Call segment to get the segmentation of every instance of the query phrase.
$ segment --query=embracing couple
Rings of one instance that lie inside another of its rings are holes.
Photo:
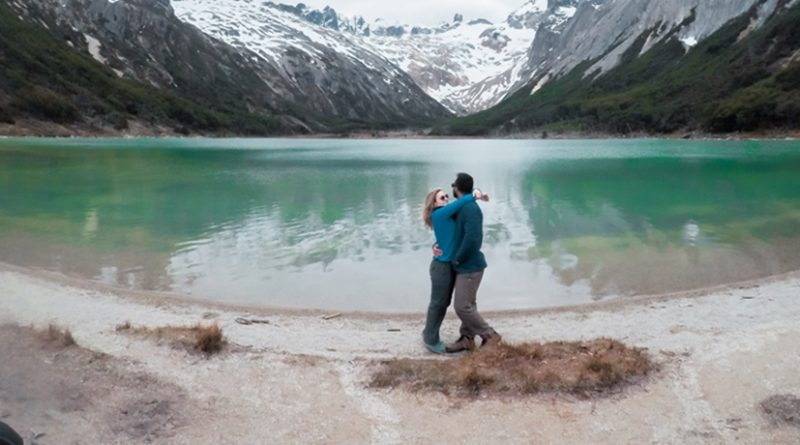
[[[453,200],[440,188],[432,190],[426,197],[423,209],[423,222],[435,233],[434,258],[430,265],[431,295],[423,337],[424,344],[431,351],[437,353],[469,351],[476,349],[475,336],[482,338],[481,346],[495,345],[501,341],[501,336],[482,318],[477,309],[476,295],[487,264],[481,249],[483,234],[483,216],[476,200],[488,201],[489,197],[473,187],[473,178],[465,173],[459,173],[452,185]],[[460,338],[453,343],[446,345],[440,340],[439,330],[452,298],[455,310],[461,321]]]

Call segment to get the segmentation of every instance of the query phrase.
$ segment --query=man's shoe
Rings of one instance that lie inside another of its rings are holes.
[[[446,351],[446,347],[444,343],[440,341],[441,342],[439,342],[435,344],[429,344],[425,342],[423,342],[424,346],[430,351],[437,354],[444,354]]]
[[[475,350],[475,343],[473,338],[468,336],[462,335],[457,341],[453,343],[446,346],[446,353],[454,353],[463,351],[467,350],[471,351]]]
[[[485,335],[481,336],[482,338],[481,348],[489,346],[489,347],[498,345],[502,340],[502,336],[493,330]]]

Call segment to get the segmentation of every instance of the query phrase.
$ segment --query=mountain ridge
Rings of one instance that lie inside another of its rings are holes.
[[[789,30],[774,34],[789,56],[771,59],[775,48],[756,38],[787,14],[793,17],[800,0],[660,0],[528,0],[497,24],[456,14],[451,21],[428,27],[369,22],[358,16],[344,17],[332,9],[245,0],[4,0],[0,4],[12,6],[31,31],[36,28],[53,38],[42,55],[31,44],[13,48],[16,37],[6,29],[2,57],[14,54],[13,64],[0,67],[0,121],[13,122],[18,117],[48,118],[124,129],[127,121],[157,126],[159,120],[179,132],[251,131],[269,133],[328,133],[434,127],[437,134],[475,135],[570,131],[618,134],[688,131],[728,132],[740,129],[790,128],[794,109],[794,90],[783,72],[793,72],[800,45],[793,38],[791,22],[780,22]],[[63,68],[61,73],[42,69],[44,59]],[[453,119],[445,107],[466,117]],[[99,80],[97,92],[86,79]],[[108,96],[112,89],[127,102]],[[28,80],[21,67],[35,71]],[[718,80],[698,89],[710,77]],[[764,57],[742,56],[755,51]],[[4,20],[16,21],[6,10]],[[52,54],[59,54],[63,60],[52,61]],[[86,63],[86,57],[105,69]]]
[[[643,29],[636,40],[620,57],[624,62],[605,72],[593,68],[602,57],[586,60],[564,75],[539,87],[534,80],[492,109],[450,122],[435,129],[436,134],[490,135],[572,132],[583,133],[628,134],[635,133],[658,134],[680,132],[730,133],[740,131],[781,131],[796,130],[800,124],[800,85],[791,79],[800,72],[800,30],[795,24],[800,22],[800,2],[782,0],[770,4],[766,1],[755,2],[747,12],[731,20],[709,36],[687,49],[679,34],[674,33],[642,52],[653,29]],[[775,8],[762,8],[766,4]]]
[[[293,132],[338,132],[361,128],[398,129],[449,116],[444,108],[426,95],[402,72],[392,73],[392,84],[384,88],[367,87],[371,70],[346,71],[335,54],[326,61],[329,69],[308,77],[303,55],[289,54],[284,56],[304,80],[297,82],[286,74],[285,67],[266,63],[251,52],[231,46],[178,19],[168,0],[123,0],[112,2],[101,0],[15,0],[7,2],[24,18],[65,42],[73,49],[92,56],[95,60],[111,69],[117,76],[137,81],[166,92],[170,91],[187,100],[210,109],[228,109],[232,112],[259,115],[280,121]],[[118,121],[130,112],[119,110]],[[214,125],[205,126],[201,123],[193,127],[213,129]],[[338,75],[339,89],[331,87]],[[405,89],[407,94],[396,94]]]
[[[129,79],[120,78],[119,74],[76,46],[81,44],[91,46],[79,32],[69,29],[67,33],[57,35],[43,31],[48,25],[46,19],[31,11],[33,19],[24,20],[24,15],[0,2],[0,74],[0,121],[12,132],[26,132],[25,128],[13,128],[21,126],[41,129],[44,134],[62,134],[66,132],[93,133],[143,132],[148,134],[175,133],[285,134],[307,132],[307,127],[291,119],[283,122],[279,117],[254,114],[240,108],[231,108],[220,105],[211,106],[190,100],[175,93]]]
[[[391,127],[393,122],[419,123],[449,117],[450,113],[437,102],[424,93],[408,75],[380,55],[355,44],[344,35],[319,26],[305,26],[291,14],[276,9],[269,4],[245,0],[172,0],[178,18],[243,52],[255,56],[254,62],[274,68],[277,78],[290,86],[296,102],[301,102],[308,108],[317,113],[355,120],[368,118]]]

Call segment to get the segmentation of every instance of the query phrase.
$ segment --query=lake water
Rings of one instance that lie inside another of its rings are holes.
[[[492,201],[484,204],[484,249],[489,265],[477,298],[482,309],[511,309],[580,304],[596,300],[694,289],[800,269],[800,145],[795,141],[733,141],[605,140],[573,141],[487,140],[121,139],[1,139],[0,148],[0,258],[1,262],[62,272],[128,288],[176,291],[200,299],[278,307],[401,312],[423,312],[428,301],[432,234],[422,226],[420,214],[423,197],[433,186],[447,187],[458,171],[470,172]]]

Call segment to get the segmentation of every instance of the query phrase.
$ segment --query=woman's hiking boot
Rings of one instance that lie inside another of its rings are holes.
[[[453,343],[446,346],[446,352],[451,353],[461,352],[467,350],[472,351],[476,349],[474,338],[464,335],[462,335],[457,341]]]

